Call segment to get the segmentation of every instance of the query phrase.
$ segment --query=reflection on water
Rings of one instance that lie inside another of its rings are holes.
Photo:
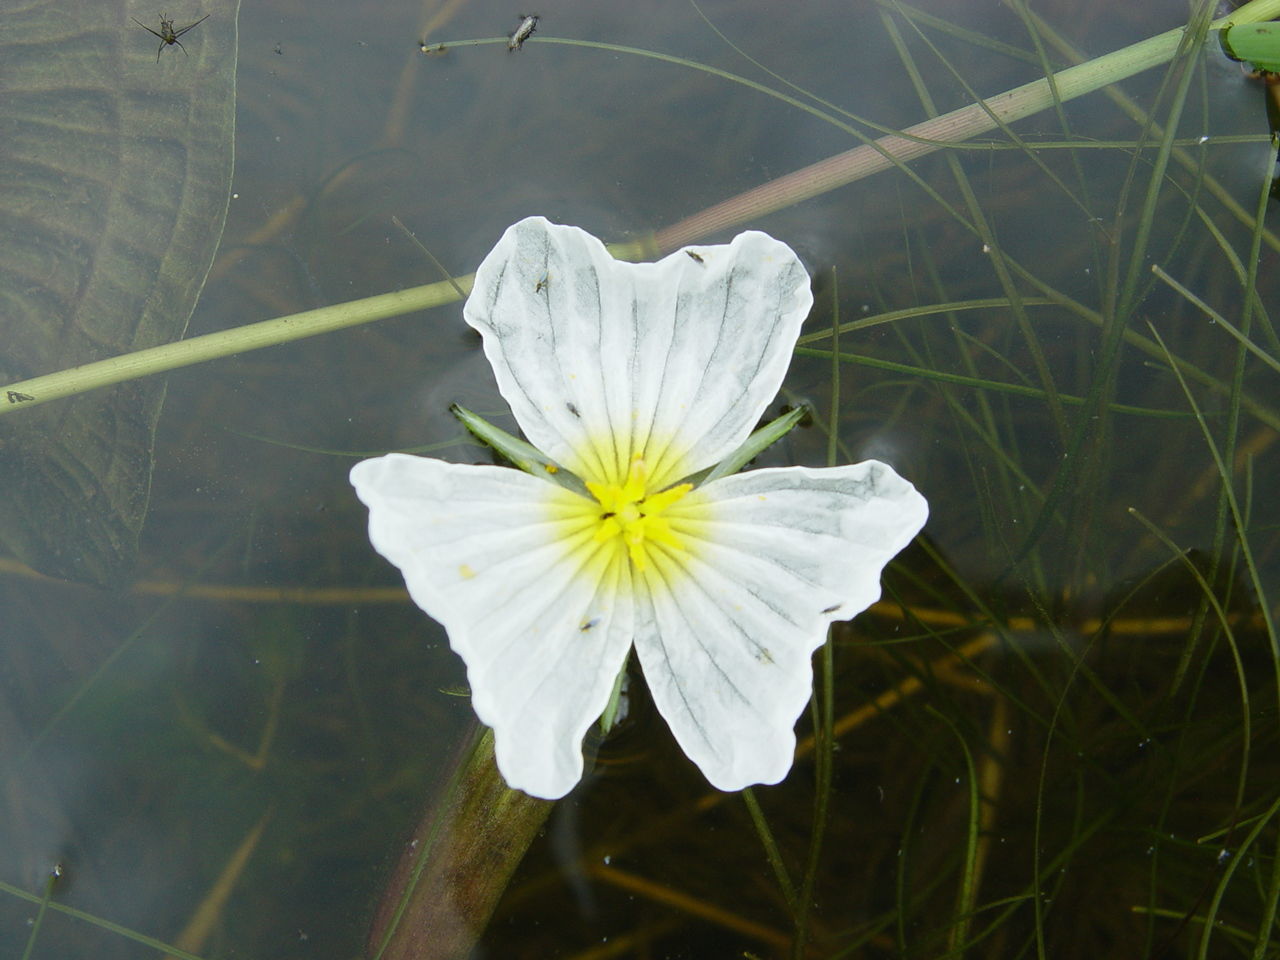
[[[1156,149],[1134,150],[1144,128],[1100,94],[1015,127],[1033,150],[957,150],[872,178],[751,223],[793,244],[815,275],[816,306],[806,333],[926,305],[954,305],[841,334],[837,459],[885,458],[928,494],[933,512],[923,539],[890,568],[881,605],[833,633],[831,742],[806,740],[789,780],[744,798],[710,793],[637,689],[628,723],[600,746],[592,776],[555,810],[518,869],[477,956],[791,956],[801,928],[812,956],[1018,955],[1041,941],[1045,955],[1184,956],[1198,949],[1210,911],[1220,925],[1205,954],[1250,953],[1276,898],[1274,839],[1276,670],[1263,613],[1275,593],[1276,372],[1151,270],[1154,263],[1274,358],[1280,345],[1265,315],[1244,313],[1252,218],[1271,168],[1268,145],[1227,139],[1266,131],[1260,93],[1213,51],[1185,92],[1179,150],[1146,209]],[[148,949],[93,918],[209,956],[358,956],[385,884],[451,765],[470,718],[460,663],[369,546],[345,473],[357,455],[459,441],[436,455],[484,461],[445,411],[453,400],[495,417],[505,410],[457,305],[173,373],[157,439],[154,489],[136,584],[113,592],[43,580],[0,558],[0,772],[2,776],[0,945],[17,957],[28,940],[48,870],[66,865],[53,899],[92,918],[46,912],[31,956],[136,956]],[[564,36],[672,53],[786,89],[726,45],[689,6],[564,3],[543,6],[538,31],[518,52],[454,42],[511,33],[517,10],[491,4],[446,5],[426,38],[414,4],[320,10],[286,1],[254,6],[241,14],[236,177],[228,231],[189,332],[198,333],[440,279],[439,271],[389,219],[395,214],[452,274],[467,275],[508,224],[535,212],[621,241],[850,147],[850,136],[820,119],[714,75],[627,54],[545,42]],[[726,37],[789,82],[890,127],[929,116],[892,41],[896,30],[941,112],[1040,76],[1039,48],[1056,64],[1067,54],[1010,11],[926,4],[965,32],[826,0],[783,12],[774,4],[700,4]],[[1179,24],[1185,4],[1141,11],[1068,1],[1035,8],[1070,41],[1099,54]],[[828,339],[803,347],[786,384],[819,414],[762,462],[826,463],[833,391]],[[1167,120],[1180,75],[1157,71],[1125,85],[1139,107]],[[1276,245],[1262,240],[1257,296],[1267,304]],[[1201,423],[1148,322],[1176,356]],[[1205,431],[1232,477],[1229,499]]]

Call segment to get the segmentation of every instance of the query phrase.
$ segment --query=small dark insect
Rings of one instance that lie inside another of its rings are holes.
[[[545,277],[538,281],[535,286],[535,293],[539,293],[546,289],[549,284],[549,278]]]
[[[822,610],[821,613],[824,614],[832,613],[838,610],[843,604],[837,603]]]
[[[209,17],[211,15],[207,14],[196,21],[181,28],[175,29],[173,20],[161,14],[160,21],[160,30],[156,31],[134,18],[130,18],[137,24],[161,40],[157,53],[156,61],[158,62],[164,46],[176,44],[186,53],[185,47],[181,42],[179,38]]]
[[[9,403],[13,404],[35,400],[34,396],[11,390],[7,391],[6,398]]]
[[[600,622],[600,618],[597,617],[582,623],[579,628],[581,632],[587,632],[594,628]]]
[[[518,27],[510,36],[508,42],[508,51],[512,52],[521,49],[525,41],[535,32],[537,24],[540,18],[537,14],[531,15],[520,14],[519,17],[521,21]]]
[[[566,402],[566,407],[568,411],[575,417],[580,418],[581,416],[579,411],[577,407],[571,402]]]
[[[694,251],[686,249],[684,252],[693,260],[698,263],[701,264],[705,263],[704,258]]]

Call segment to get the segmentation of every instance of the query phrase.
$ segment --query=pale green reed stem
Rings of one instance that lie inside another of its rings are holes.
[[[1036,80],[996,96],[907,128],[901,135],[884,136],[743,193],[658,232],[653,241],[661,253],[845,185],[869,175],[914,160],[951,143],[964,141],[1070,100],[1169,61],[1175,55],[1185,30],[1178,27],[1139,43],[1054,74],[1052,85],[1048,79]],[[1256,22],[1280,16],[1280,0],[1254,0],[1225,17],[1211,23],[1211,31],[1235,23]]]
[[[922,156],[951,143],[960,142],[1169,61],[1177,50],[1184,28],[1175,29],[1056,74],[1052,82],[1041,79],[863,145],[746,192],[658,232],[649,243],[618,250],[620,256],[633,257],[668,251]],[[345,303],[163,345],[10,384],[0,398],[0,415],[120,382],[452,302],[471,287],[472,278],[466,277]],[[1258,22],[1280,16],[1280,0],[1254,0],[1211,25],[1216,30],[1230,23]]]
[[[0,399],[0,415],[124,381],[211,360],[450,303],[460,299],[456,286],[469,293],[473,278],[468,276],[339,304],[204,335],[74,367],[9,385]]]

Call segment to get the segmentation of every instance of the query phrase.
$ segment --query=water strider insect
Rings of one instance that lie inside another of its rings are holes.
[[[187,54],[185,47],[181,42],[179,38],[209,17],[209,13],[191,24],[175,30],[173,21],[162,14],[160,18],[160,31],[156,31],[135,18],[131,18],[135,23],[161,40],[157,53],[156,61],[159,62],[160,56],[164,46],[176,44]]]
[[[540,17],[536,15],[519,14],[521,22],[508,39],[508,51],[512,52],[521,49],[524,43],[534,32]]]

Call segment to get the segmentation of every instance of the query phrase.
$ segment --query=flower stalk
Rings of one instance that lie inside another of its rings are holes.
[[[554,804],[506,787],[494,762],[492,730],[466,740],[462,754],[451,768],[456,774],[415,830],[382,898],[368,943],[368,960],[450,960],[470,956],[512,875]]]

